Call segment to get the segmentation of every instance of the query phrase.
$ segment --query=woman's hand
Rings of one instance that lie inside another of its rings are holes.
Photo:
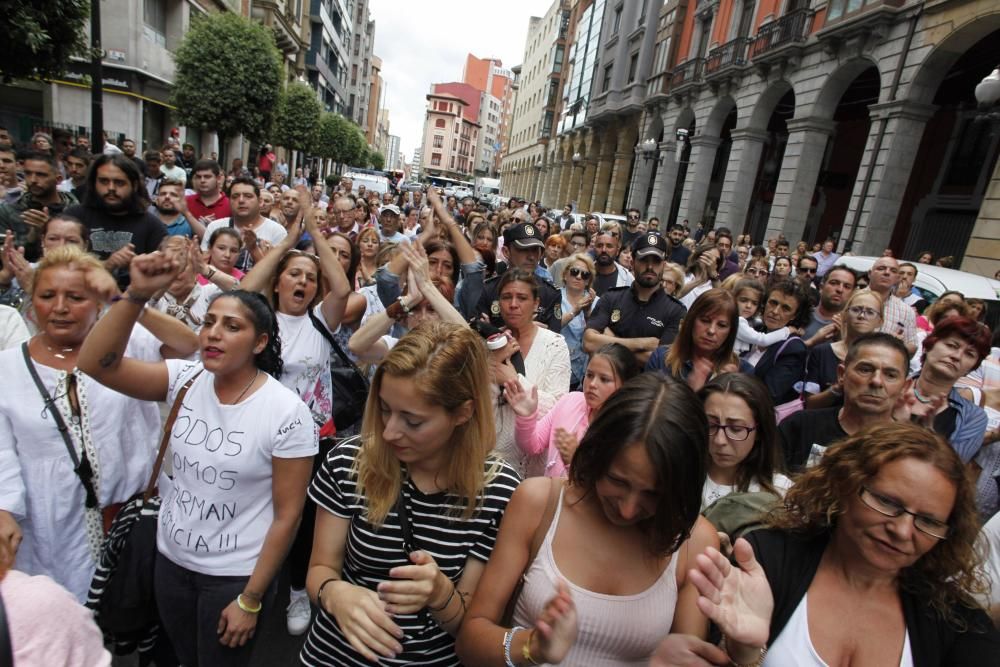
[[[406,260],[409,271],[409,276],[408,285],[415,285],[422,291],[426,291],[426,286],[430,283],[429,270],[429,261],[425,251],[419,240],[409,243],[404,243],[400,245],[401,253]]]
[[[517,378],[504,384],[506,399],[516,414],[522,417],[531,417],[536,413],[538,404],[538,391],[536,386],[532,386],[531,391],[526,392]]]
[[[4,510],[0,510],[0,543],[5,542],[10,550],[12,556],[15,555],[23,537],[22,532],[18,523],[10,512]]]
[[[565,466],[569,466],[579,444],[577,437],[572,433],[561,427],[557,427],[555,434],[555,444],[560,454],[560,456]]]
[[[128,243],[113,253],[105,260],[104,264],[107,269],[112,270],[129,266],[131,262],[135,257],[135,247],[133,243]]]
[[[391,619],[386,610],[386,605],[375,591],[343,582],[339,582],[321,602],[325,611],[333,617],[344,636],[354,649],[360,653],[369,661],[378,662],[378,656],[393,657],[402,652],[403,648],[399,641],[403,639],[403,632]]]
[[[3,248],[3,257],[2,282],[8,285],[11,281],[11,276],[16,277],[22,289],[26,290],[30,288],[33,275],[33,269],[24,256],[24,248],[15,246],[12,231],[6,231]]]
[[[727,650],[738,648],[758,648],[764,646],[768,640],[773,604],[773,596],[764,571],[755,559],[749,542],[740,537],[735,543],[733,552],[739,567],[735,567],[716,549],[709,547],[695,558],[696,568],[690,571],[691,580],[700,593],[697,603],[699,610],[718,626],[727,639]],[[735,662],[744,662],[740,657],[731,655]]]
[[[908,384],[910,385],[902,393],[897,401],[893,411],[893,420],[900,422],[915,422],[924,427],[933,430],[933,422],[935,417],[947,403],[948,395],[944,394],[934,397],[925,403],[916,398],[916,379]]]
[[[592,289],[587,289],[579,297],[575,304],[576,313],[582,312],[586,313],[588,312],[596,297],[596,292]]]
[[[188,248],[188,260],[192,269],[196,275],[203,275],[208,269],[208,264],[206,256],[201,250],[198,242],[194,239],[189,239]]]
[[[257,622],[257,614],[249,613],[241,610],[238,604],[234,599],[221,613],[217,631],[220,643],[231,648],[243,646],[253,637]]]
[[[88,290],[97,296],[98,299],[103,302],[108,302],[120,293],[116,280],[107,271],[96,268],[84,268],[84,280]]]
[[[705,667],[729,665],[730,660],[726,653],[718,647],[692,635],[671,634],[660,643],[650,662],[648,667]]]
[[[136,296],[145,296],[149,297],[167,288],[175,278],[180,268],[178,261],[174,257],[158,251],[153,253],[136,256],[130,264],[130,281],[129,291]]]
[[[576,640],[578,631],[577,614],[574,602],[565,581],[560,581],[557,586],[556,595],[549,600],[535,624],[538,647],[538,654],[543,663],[558,664],[566,657]]]
[[[385,604],[385,612],[392,614],[414,614],[428,606],[438,608],[446,603],[454,585],[440,570],[431,555],[419,549],[409,555],[410,561],[415,564],[393,568],[388,574],[396,581],[384,581],[378,585],[378,596]]]

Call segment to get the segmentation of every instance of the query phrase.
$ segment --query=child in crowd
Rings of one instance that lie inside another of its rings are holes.
[[[755,345],[766,347],[786,339],[796,331],[791,327],[785,327],[769,333],[763,333],[756,330],[750,325],[750,320],[756,317],[759,311],[764,293],[764,286],[759,282],[752,279],[743,279],[738,282],[733,291],[736,300],[739,316],[738,332],[734,350],[737,355],[741,355]]]

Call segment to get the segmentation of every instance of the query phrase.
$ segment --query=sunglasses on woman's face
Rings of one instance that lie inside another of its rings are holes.
[[[591,279],[591,272],[580,268],[573,267],[567,270],[572,277],[580,278],[585,281]]]

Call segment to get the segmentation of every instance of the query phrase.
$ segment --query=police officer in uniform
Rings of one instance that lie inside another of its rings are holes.
[[[660,272],[668,250],[668,243],[661,235],[652,232],[639,235],[632,243],[634,282],[631,286],[610,288],[598,302],[588,321],[583,340],[584,349],[591,354],[604,345],[614,342],[624,345],[635,353],[641,367],[658,345],[671,343],[677,334],[686,309],[678,300],[663,291],[660,281]]]
[[[502,252],[507,266],[521,269],[534,274],[538,278],[540,302],[534,319],[556,333],[561,330],[561,293],[550,281],[538,276],[537,270],[544,248],[544,243],[537,230],[531,223],[522,222],[509,226],[504,233],[504,244]],[[478,302],[478,313],[487,315],[492,324],[500,327],[505,326],[501,317],[497,289],[501,273],[483,283],[483,292]]]

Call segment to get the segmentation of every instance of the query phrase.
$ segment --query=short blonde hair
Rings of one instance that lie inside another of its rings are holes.
[[[677,287],[674,292],[669,296],[675,296],[683,288],[685,280],[685,270],[679,265],[672,262],[666,262],[661,271],[661,279],[664,273],[670,273]]]
[[[583,263],[591,274],[591,278],[586,283],[588,288],[592,286],[594,280],[596,275],[596,268],[594,260],[588,253],[583,252],[581,253],[576,253],[569,256],[564,271],[568,271],[575,262]]]
[[[26,290],[30,293],[38,279],[45,271],[56,268],[69,268],[85,272],[95,271],[103,273],[107,278],[112,279],[111,274],[107,272],[100,260],[92,254],[88,253],[78,246],[68,244],[47,250],[45,254],[36,267],[32,277],[31,285],[26,286]]]

